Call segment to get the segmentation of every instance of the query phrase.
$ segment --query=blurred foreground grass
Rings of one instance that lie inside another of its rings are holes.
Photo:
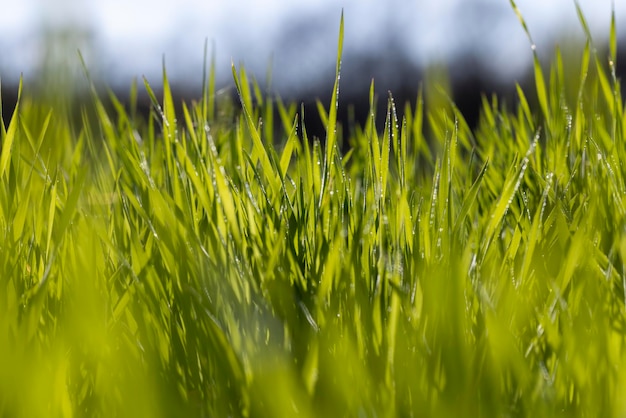
[[[336,108],[343,27],[340,32],[336,83],[331,106],[308,109],[279,102],[278,111],[242,69],[232,69],[243,108],[240,114],[216,116],[214,69],[209,69],[201,100],[175,111],[165,70],[161,101],[145,86],[154,103],[150,118],[141,120],[112,96],[110,112],[98,96],[79,116],[23,95],[7,129],[2,122],[0,162],[0,417],[338,416],[477,416],[626,416],[626,218],[625,117],[619,82],[615,77],[615,28],[613,19],[608,67],[589,41],[582,49],[572,78],[558,51],[548,74],[535,59],[537,109],[533,112],[521,88],[513,111],[500,106],[496,98],[485,98],[480,125],[473,133],[443,91],[402,106],[402,119],[390,96],[385,126],[374,126],[375,90],[370,91],[371,119],[363,126],[337,126]],[[305,111],[319,111],[328,131],[323,142],[308,137],[300,119]]]

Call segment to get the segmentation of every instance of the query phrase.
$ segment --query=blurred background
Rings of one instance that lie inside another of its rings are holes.
[[[111,87],[123,100],[133,79],[146,76],[155,90],[159,88],[163,58],[177,98],[193,99],[200,95],[205,40],[215,55],[218,88],[232,92],[231,61],[245,66],[269,92],[285,99],[314,103],[315,98],[328,99],[332,89],[340,15],[343,8],[345,19],[344,51],[340,99],[342,104],[355,103],[357,117],[366,110],[370,79],[375,78],[378,93],[384,97],[389,89],[399,101],[414,100],[420,82],[426,77],[448,74],[455,101],[470,120],[476,117],[481,92],[506,94],[514,89],[514,82],[528,80],[532,56],[530,44],[508,0],[362,0],[291,2],[284,0],[180,0],[0,0],[0,76],[4,106],[9,108],[21,73],[27,85],[69,92],[85,84],[77,51],[81,51],[91,76],[98,85]],[[540,55],[550,59],[556,44],[583,45],[583,35],[573,0],[518,0],[517,4],[525,18]],[[624,39],[626,32],[626,0],[578,0],[599,49],[606,48],[612,8],[616,13],[618,37]],[[268,68],[272,74],[271,85],[266,83]]]

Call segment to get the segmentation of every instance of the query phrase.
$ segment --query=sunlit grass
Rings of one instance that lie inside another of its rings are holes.
[[[82,129],[74,129],[76,116],[22,94],[12,119],[0,127],[0,417],[317,416],[590,416],[617,417],[626,415],[626,306],[626,181],[623,101],[615,74],[616,29],[612,18],[608,61],[594,49],[582,12],[578,13],[588,41],[581,49],[575,79],[566,78],[559,50],[547,72],[535,55],[536,107],[518,86],[518,102],[508,111],[495,98],[485,97],[479,126],[472,131],[444,91],[436,106],[427,106],[421,94],[414,103],[398,104],[389,95],[385,126],[375,126],[376,88],[370,87],[370,119],[362,126],[338,126],[337,116],[343,25],[340,29],[336,79],[330,106],[304,109],[293,104],[272,103],[241,68],[232,67],[242,111],[233,114],[234,104],[217,102],[213,63],[206,71],[202,99],[176,111],[165,69],[161,99],[144,83],[154,106],[147,121],[136,117],[135,98],[126,107],[111,95],[108,106],[96,92],[80,116]],[[327,128],[326,138],[310,138],[302,122],[304,112],[318,112]]]

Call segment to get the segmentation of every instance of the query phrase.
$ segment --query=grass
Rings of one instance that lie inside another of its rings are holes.
[[[207,70],[201,98],[176,113],[165,69],[160,101],[145,82],[154,107],[145,121],[111,95],[109,108],[97,93],[78,116],[22,93],[12,119],[0,127],[0,417],[336,416],[623,417],[626,413],[626,252],[625,111],[615,70],[616,36],[614,17],[611,24],[608,65],[594,47],[582,13],[578,12],[587,39],[578,61],[565,64],[558,49],[547,73],[535,54],[536,107],[518,85],[518,101],[510,111],[494,97],[484,99],[480,124],[472,131],[444,91],[399,107],[389,96],[385,126],[375,126],[375,86],[370,87],[371,118],[362,126],[338,126],[337,115],[343,22],[340,29],[336,79],[330,107],[300,108],[264,97],[244,69],[232,67],[242,112],[216,99],[213,64]],[[309,138],[302,122],[303,113],[317,110],[327,127],[326,139]]]

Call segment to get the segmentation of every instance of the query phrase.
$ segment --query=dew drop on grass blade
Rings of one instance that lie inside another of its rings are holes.
[[[486,230],[483,247],[485,253],[490,245],[501,222],[509,208],[512,201],[521,184],[528,165],[530,156],[534,151],[540,135],[540,130],[538,130],[532,143],[524,158],[522,160],[518,169],[515,161],[509,169],[501,196],[491,213],[489,222]]]
[[[312,154],[305,123],[304,124],[305,116],[305,111],[303,103],[300,108],[300,115],[302,134],[302,141],[303,155],[302,160],[305,162],[299,167],[301,179],[304,178],[305,182],[304,187],[308,190],[312,190],[316,195],[320,190],[313,188],[316,181],[314,177],[314,172]]]
[[[269,184],[272,196],[279,186],[275,175],[274,170],[266,149],[263,144],[259,133],[250,113],[247,103],[251,103],[249,92],[249,90],[243,90],[243,81],[240,81],[234,63],[231,63],[231,68],[235,84],[240,100],[242,106],[242,110],[253,144],[253,151],[252,155],[253,161],[260,160],[261,166],[264,174]],[[242,69],[242,74],[245,74]]]
[[[514,0],[510,0],[510,3],[514,10],[531,44],[531,48],[533,53],[533,61],[535,80],[538,100],[543,114],[547,121],[550,121],[550,116],[546,88],[543,73],[536,49],[536,45],[533,40],[524,18]]]
[[[392,99],[390,94],[388,105],[383,137],[381,154],[380,171],[379,175],[381,199],[384,201],[386,193],[389,169],[389,162],[392,132],[391,124],[392,126],[391,115]]]
[[[337,51],[336,68],[335,80],[331,99],[326,132],[326,151],[323,164],[320,196],[317,207],[321,207],[323,198],[330,181],[330,167],[334,161],[333,154],[335,149],[337,130],[337,114],[340,76],[344,31],[344,16],[342,10],[340,22],[338,45]]]

